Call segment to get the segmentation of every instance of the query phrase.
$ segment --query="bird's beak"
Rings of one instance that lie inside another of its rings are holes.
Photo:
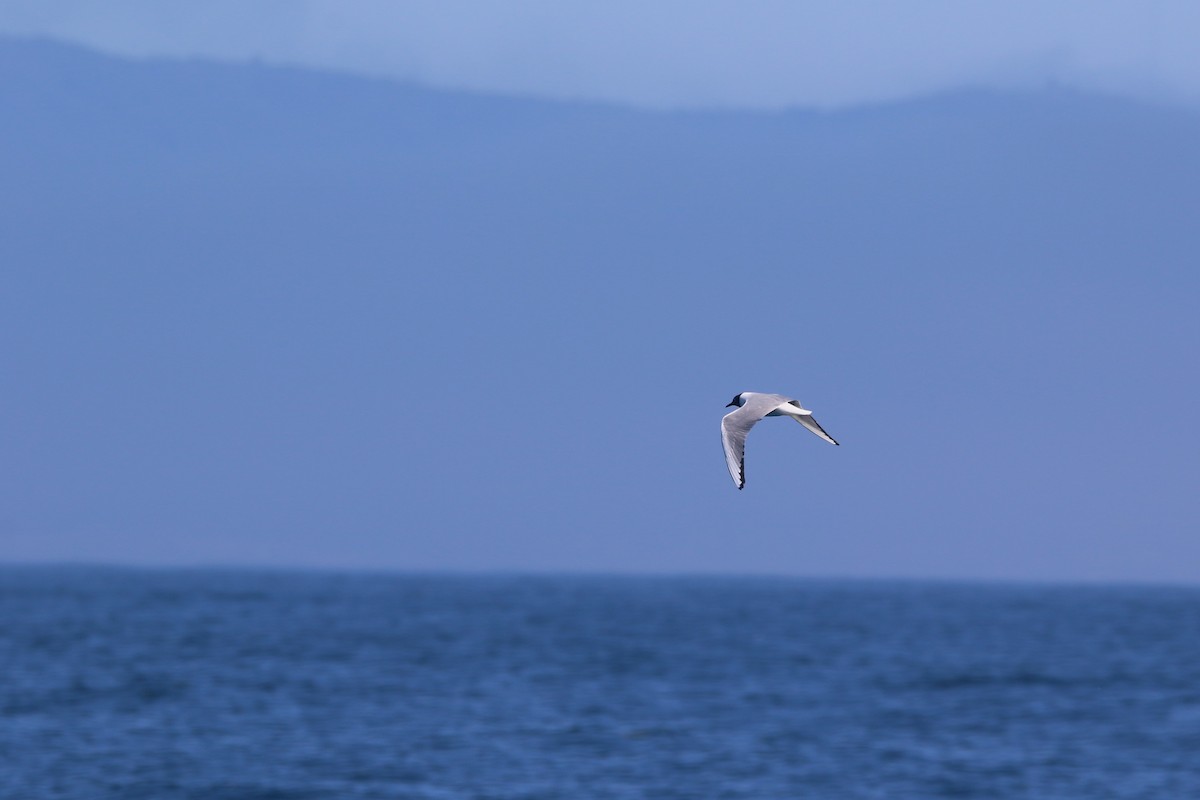
[[[727,403],[726,407],[731,407],[736,405],[736,402],[732,402],[728,404]]]

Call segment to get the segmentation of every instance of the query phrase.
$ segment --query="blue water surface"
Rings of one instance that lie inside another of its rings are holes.
[[[11,567],[0,570],[0,798],[176,798],[258,800],[371,798],[1200,798],[1200,590],[1180,588],[939,584],[732,578],[502,577]]]

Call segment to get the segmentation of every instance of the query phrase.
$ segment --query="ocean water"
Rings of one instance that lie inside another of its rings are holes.
[[[1200,798],[1200,589],[1075,587],[697,578],[480,577],[64,568],[3,568],[0,576],[0,798],[278,800],[328,798],[921,798]]]

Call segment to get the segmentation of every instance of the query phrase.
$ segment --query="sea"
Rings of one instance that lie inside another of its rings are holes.
[[[1200,799],[1200,588],[1178,587],[851,581],[770,578],[442,575],[37,566],[0,568],[0,798],[279,800],[366,798],[549,800],[553,798],[830,799],[1020,798],[1098,800],[1109,798]]]

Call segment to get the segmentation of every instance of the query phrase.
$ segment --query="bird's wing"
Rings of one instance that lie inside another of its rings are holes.
[[[818,436],[831,444],[838,445],[839,443],[826,433],[811,414],[792,416],[796,421]]]
[[[744,451],[746,438],[751,428],[761,419],[788,400],[776,395],[757,395],[749,399],[746,404],[723,417],[721,425],[723,446],[729,472],[736,486],[741,490],[745,484],[744,461]]]

